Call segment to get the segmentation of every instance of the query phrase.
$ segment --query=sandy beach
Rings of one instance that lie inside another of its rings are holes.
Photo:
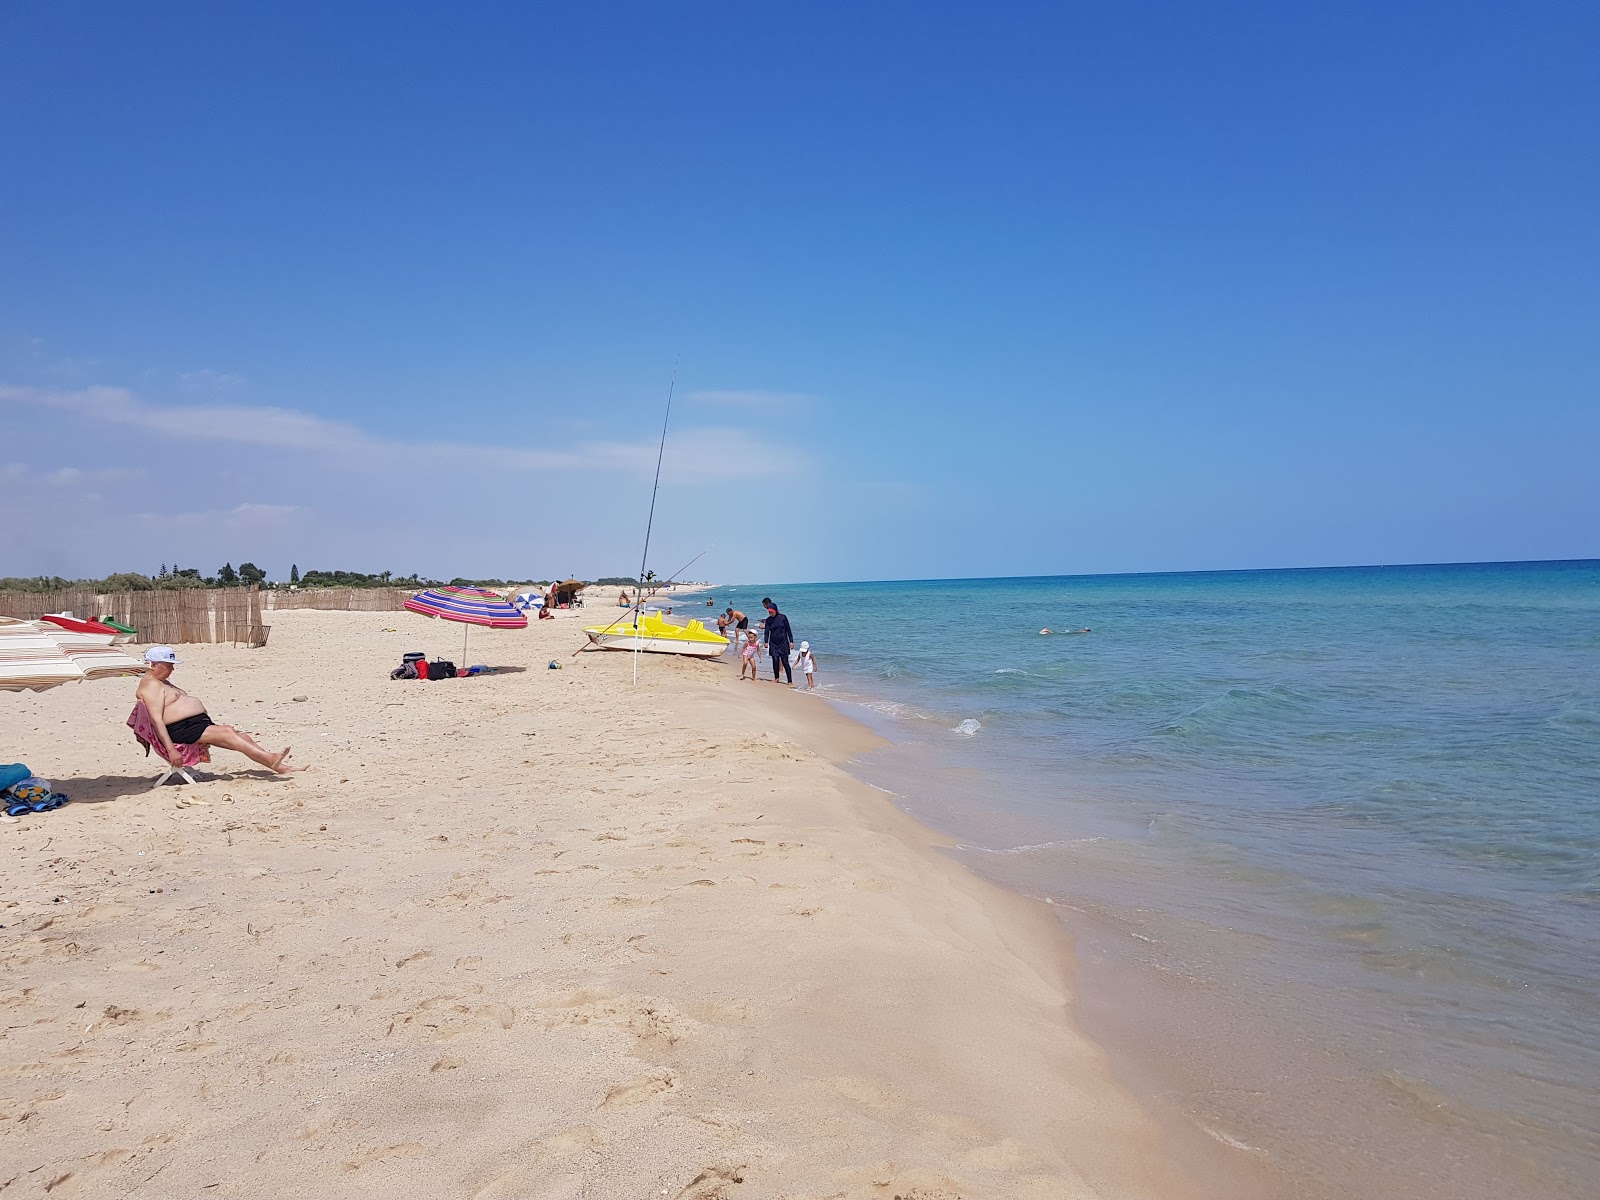
[[[1155,1125],[1109,1076],[1101,1051],[1073,1027],[1070,949],[1049,911],[981,881],[942,853],[937,839],[839,767],[873,738],[815,697],[736,681],[731,668],[658,656],[644,660],[636,689],[628,654],[582,653],[578,626],[613,611],[599,604],[519,631],[472,631],[471,661],[527,669],[446,682],[390,682],[388,672],[408,649],[459,660],[462,629],[401,613],[276,612],[268,647],[183,646],[177,681],[272,749],[289,744],[310,773],[281,779],[221,751],[201,785],[149,790],[157,770],[124,728],[135,683],[122,679],[0,697],[0,760],[21,759],[74,797],[66,809],[0,827],[5,886],[0,896],[0,1193],[10,1196],[378,1196],[513,1197],[1182,1198],[1193,1194]]]

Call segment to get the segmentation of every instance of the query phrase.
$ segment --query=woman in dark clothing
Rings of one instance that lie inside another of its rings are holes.
[[[792,670],[789,658],[792,642],[792,631],[787,617],[780,612],[775,604],[768,599],[766,603],[768,616],[764,624],[766,639],[772,663],[774,682],[778,681],[780,668],[790,686],[793,682]]]

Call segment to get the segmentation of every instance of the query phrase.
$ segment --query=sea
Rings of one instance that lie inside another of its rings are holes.
[[[874,727],[888,742],[849,768],[956,843],[953,853],[989,879],[1054,905],[1076,945],[1075,1021],[1106,1047],[1111,1068],[1174,1132],[1201,1172],[1230,1161],[1258,1195],[1337,1200],[1392,1198],[1572,1200],[1600,1195],[1600,561],[1543,562],[716,587],[709,595],[757,616],[771,594],[816,654],[820,697]]]

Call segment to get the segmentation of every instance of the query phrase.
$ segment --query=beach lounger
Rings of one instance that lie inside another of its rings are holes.
[[[175,773],[191,784],[198,782],[188,769],[202,763],[210,764],[209,748],[202,744],[177,745],[182,764],[175,767],[163,755],[162,760],[164,769],[154,782],[153,787],[160,787]],[[153,721],[143,701],[137,702],[127,722],[137,740],[143,747],[147,756],[151,753],[151,746],[161,744]]]

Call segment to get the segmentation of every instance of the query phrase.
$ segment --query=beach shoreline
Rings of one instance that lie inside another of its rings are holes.
[[[1487,1200],[1510,1191],[1561,1199],[1586,1195],[1596,1160],[1592,930],[1582,919],[1593,867],[1569,848],[1593,837],[1580,780],[1594,777],[1591,611],[1594,563],[1487,566],[737,587],[718,600],[777,595],[822,656],[821,693],[889,740],[848,767],[956,845],[947,852],[996,885],[1053,903],[1075,944],[1076,1025],[1106,1049],[1111,1070],[1170,1131],[1179,1158],[1266,1180],[1268,1193],[1340,1200],[1392,1193]],[[1092,639],[1039,638],[1040,627],[1094,627]]]
[[[404,650],[453,646],[454,630],[384,613],[277,613],[271,648],[182,647],[187,681],[220,719],[294,745],[307,776],[272,779],[219,752],[211,782],[156,792],[122,721],[133,689],[108,681],[19,698],[0,710],[0,737],[76,799],[66,810],[7,827],[5,1098],[0,1179],[23,1195],[52,1194],[376,1195],[421,1183],[445,1195],[510,1195],[1198,1197],[1207,1191],[1168,1154],[1167,1135],[1110,1075],[1102,1050],[1075,1028],[1068,935],[1046,907],[986,882],[942,851],[947,843],[839,766],[872,744],[871,731],[822,704],[697,663],[647,655],[635,690],[625,653],[567,654],[581,642],[582,610],[473,641],[474,660],[530,667],[472,681],[392,682],[385,676]]]

